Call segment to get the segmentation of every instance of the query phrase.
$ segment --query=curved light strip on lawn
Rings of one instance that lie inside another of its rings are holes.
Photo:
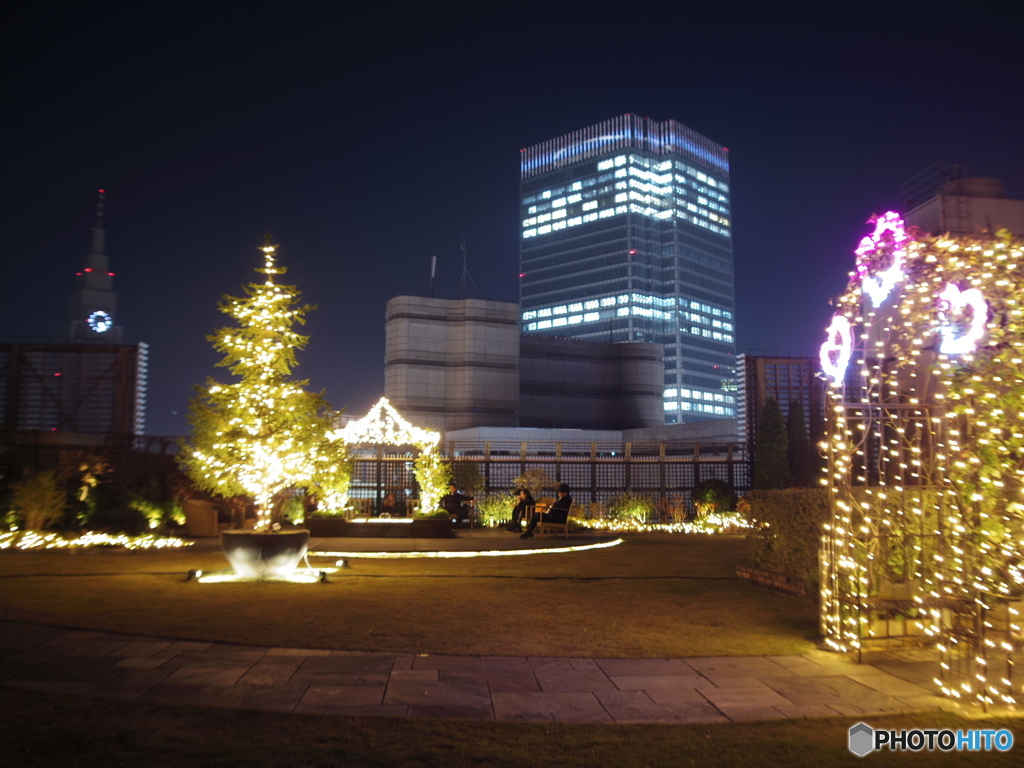
[[[621,544],[624,541],[620,538],[613,541],[586,545],[564,547],[520,550],[451,551],[391,552],[370,552],[312,551],[307,554],[314,557],[332,557],[352,559],[377,559],[452,558],[497,557],[543,554],[558,554],[606,548]]]

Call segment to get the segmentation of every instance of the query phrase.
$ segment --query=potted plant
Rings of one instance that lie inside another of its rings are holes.
[[[219,309],[237,322],[234,327],[225,327],[207,338],[224,357],[217,365],[228,368],[236,379],[226,384],[209,379],[190,405],[191,435],[180,454],[182,467],[199,489],[223,498],[247,496],[256,508],[256,521],[254,531],[221,531],[223,550],[238,575],[256,578],[288,576],[303,560],[310,532],[281,524],[284,505],[300,488],[326,500],[345,495],[350,478],[346,444],[332,438],[334,414],[322,394],[305,391],[308,382],[292,379],[291,372],[297,363],[296,355],[309,341],[293,329],[313,307],[300,304],[297,287],[276,284],[275,277],[286,272],[276,261],[276,247],[268,239],[263,248],[262,282],[246,285],[244,297],[223,296]]]

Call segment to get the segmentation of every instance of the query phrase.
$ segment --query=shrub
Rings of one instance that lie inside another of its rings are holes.
[[[711,478],[697,482],[692,490],[692,498],[699,517],[711,513],[722,513],[735,510],[737,498],[732,486],[726,481],[716,478]]]
[[[414,517],[418,519],[446,519],[450,517],[449,513],[444,508],[427,512],[418,512]]]
[[[514,479],[513,484],[516,488],[523,487],[529,490],[532,496],[538,501],[543,497],[547,495],[554,496],[554,492],[555,483],[544,470],[535,468],[528,470]],[[546,495],[545,491],[549,491]]]
[[[42,530],[60,518],[64,511],[66,503],[66,494],[55,473],[51,471],[37,471],[27,473],[25,477],[13,487],[12,502],[19,514],[24,528],[30,530]]]
[[[796,581],[812,585],[816,583],[818,568],[818,547],[823,525],[829,517],[828,492],[824,489],[782,489],[753,491],[744,496],[739,505],[741,511],[754,526],[748,534],[753,562],[757,567],[781,573]]]
[[[484,477],[480,471],[478,462],[463,460],[457,460],[452,463],[452,480],[458,488],[463,489],[471,496],[476,496],[483,487],[484,483]]]
[[[658,506],[655,500],[645,496],[627,493],[613,497],[607,504],[607,519],[612,521],[644,523],[658,514]]]
[[[481,524],[489,528],[510,520],[512,510],[518,501],[513,494],[509,492],[487,494],[477,499],[478,518]]]
[[[171,528],[184,525],[185,519],[183,510],[179,503],[172,500],[167,500],[159,502],[135,494],[129,503],[132,507],[145,516],[149,529],[164,528]]]
[[[799,401],[794,401],[790,405],[786,423],[788,445],[787,452],[787,458],[794,485],[808,487],[813,486],[819,473],[817,456],[811,444],[805,423],[803,408]]]
[[[660,505],[661,519],[677,525],[681,524],[687,521],[690,516],[688,506],[683,496],[671,496],[663,500]]]
[[[130,493],[120,485],[109,483],[101,483],[90,493],[86,503],[86,511],[81,515],[83,528],[100,532],[138,534],[149,529],[149,522],[145,513],[135,507]]]
[[[757,440],[755,450],[753,485],[754,489],[781,489],[791,485],[791,476],[788,457],[788,440],[785,423],[780,407],[774,399],[768,397],[757,428]]]

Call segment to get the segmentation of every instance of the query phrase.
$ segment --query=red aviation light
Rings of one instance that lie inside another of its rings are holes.
[[[90,273],[92,272],[92,268],[86,268],[85,267],[84,272]]]

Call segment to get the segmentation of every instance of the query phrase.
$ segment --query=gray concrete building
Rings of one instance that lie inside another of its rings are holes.
[[[520,340],[519,426],[532,428],[627,429],[663,424],[662,390],[664,351],[662,345],[640,342],[600,343],[564,338],[526,334]]]
[[[904,216],[906,224],[916,226],[925,234],[938,235],[946,233],[957,235],[993,234],[1000,229],[1006,228],[1018,237],[1024,235],[1024,200],[1007,198],[1005,186],[999,179],[983,177],[964,177],[965,166],[957,165],[932,171],[907,184],[915,186],[905,190],[908,206]]]
[[[385,395],[403,415],[418,426],[447,430],[483,425],[498,426],[516,426],[519,395],[519,313],[517,304],[471,299],[451,300],[399,295],[386,305]]]
[[[622,430],[663,424],[662,396],[664,368],[662,345],[639,342],[599,343],[553,337],[520,335],[518,304],[470,299],[454,300],[401,296],[388,301],[386,313],[385,395],[405,417],[417,425],[448,431],[480,426]]]

